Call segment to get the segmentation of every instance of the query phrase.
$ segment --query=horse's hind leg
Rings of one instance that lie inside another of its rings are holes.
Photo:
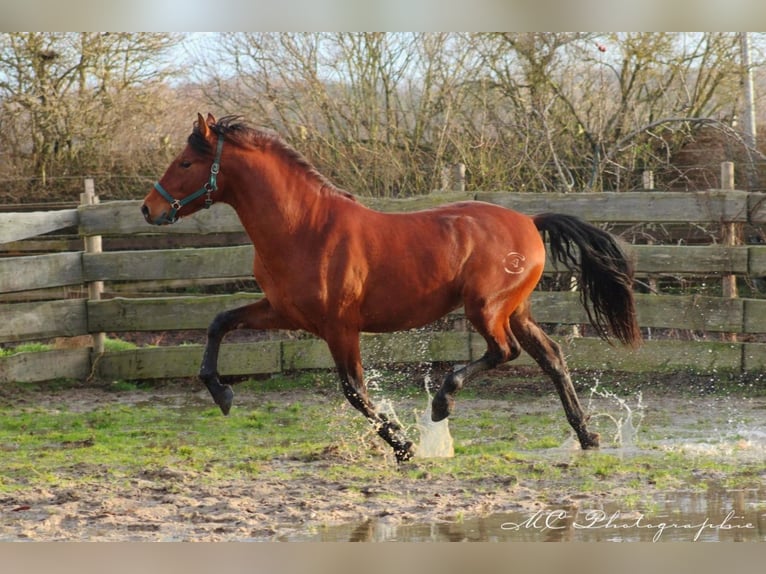
[[[217,368],[220,348],[224,336],[230,331],[243,328],[260,330],[275,329],[289,329],[293,327],[279,313],[275,311],[267,299],[263,299],[258,302],[219,313],[211,323],[207,331],[207,341],[199,374],[200,379],[206,386],[224,415],[228,414],[233,401],[233,392],[230,386],[221,384]]]
[[[552,380],[561,399],[568,421],[577,435],[583,449],[597,448],[599,444],[599,435],[588,431],[586,427],[587,418],[583,411],[571,380],[569,372],[559,345],[547,336],[532,318],[527,304],[511,315],[510,324],[511,328],[524,350],[529,353]]]
[[[483,356],[467,365],[448,374],[432,401],[431,418],[435,423],[448,417],[454,408],[454,396],[470,378],[479,373],[494,368],[503,363],[513,360],[518,357],[521,351],[519,344],[511,330],[505,312],[490,316],[484,309],[480,312],[473,312],[467,305],[466,310],[467,316],[477,330],[485,339],[487,343],[487,350]]]

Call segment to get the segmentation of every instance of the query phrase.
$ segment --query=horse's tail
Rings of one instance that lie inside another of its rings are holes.
[[[625,345],[638,346],[642,339],[636,317],[635,302],[632,288],[633,280],[633,269],[631,263],[614,236],[574,216],[552,213],[544,213],[533,217],[536,226],[543,236],[547,235],[554,265],[559,262],[572,272],[578,273],[581,300],[586,310],[589,319],[600,337],[606,340],[612,335]],[[576,256],[579,250],[579,262]]]

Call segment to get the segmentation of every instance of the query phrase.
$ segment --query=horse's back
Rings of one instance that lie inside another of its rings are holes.
[[[479,202],[459,202],[425,210],[400,214],[390,214],[368,211],[365,217],[359,214],[352,225],[357,231],[358,248],[354,251],[358,267],[364,270],[362,285],[361,310],[365,330],[384,331],[419,326],[435,320],[464,303],[465,297],[501,297],[510,292],[529,292],[538,281],[544,264],[545,252],[543,243],[532,219],[526,215],[491,204]]]

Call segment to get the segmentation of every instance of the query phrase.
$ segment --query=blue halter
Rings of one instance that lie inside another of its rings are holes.
[[[206,195],[204,206],[207,210],[212,204],[212,193],[218,189],[217,184],[217,176],[220,170],[220,163],[224,139],[220,135],[217,141],[216,155],[213,163],[211,166],[209,180],[199,189],[186,197],[182,199],[177,199],[170,195],[161,185],[159,181],[154,183],[155,190],[165,199],[170,203],[171,208],[169,212],[163,212],[153,223],[157,225],[175,223],[178,219],[177,215],[180,209],[204,195]]]

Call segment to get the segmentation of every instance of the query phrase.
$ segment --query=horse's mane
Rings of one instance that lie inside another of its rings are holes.
[[[322,188],[354,200],[354,196],[349,193],[338,188],[322,174],[298,151],[287,143],[277,133],[262,129],[253,127],[243,120],[241,116],[231,115],[220,118],[210,128],[218,137],[224,137],[226,141],[241,147],[253,147],[273,150],[293,165],[303,171],[311,178],[318,182]],[[188,139],[189,146],[194,150],[200,153],[213,153],[210,143],[202,135],[199,130],[199,126],[195,123],[194,128]]]

